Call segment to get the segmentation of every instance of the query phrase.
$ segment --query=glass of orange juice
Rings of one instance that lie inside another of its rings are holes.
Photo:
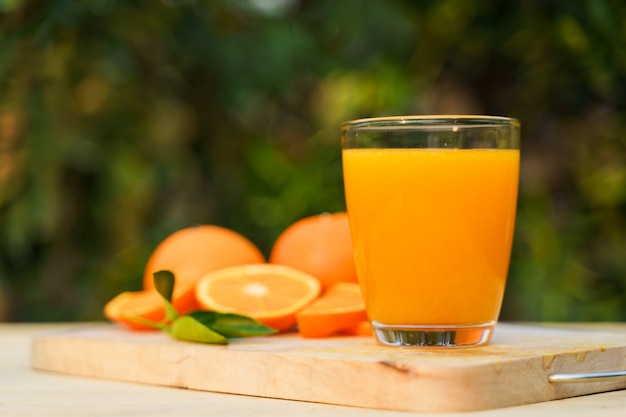
[[[519,173],[520,122],[512,118],[488,116],[406,116],[355,120],[342,124],[342,156],[345,192],[358,276],[368,315],[378,341],[383,345],[454,347],[483,345],[489,342],[500,311],[508,271],[515,219]]]

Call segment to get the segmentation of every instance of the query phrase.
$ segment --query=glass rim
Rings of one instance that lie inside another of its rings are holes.
[[[421,127],[426,128],[441,125],[454,125],[460,127],[477,127],[481,125],[496,126],[505,126],[520,127],[519,120],[511,117],[501,116],[477,115],[407,115],[403,116],[386,116],[367,118],[363,118],[347,121],[341,124],[342,130],[363,129],[378,127],[398,127],[402,126],[413,127]]]

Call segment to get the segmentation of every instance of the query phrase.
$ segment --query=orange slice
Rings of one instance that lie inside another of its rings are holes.
[[[362,322],[367,320],[364,303],[361,294],[359,285],[355,283],[338,282],[332,285],[323,295],[297,314],[297,318],[298,330],[301,336],[309,338],[329,336],[358,325]]]
[[[133,330],[154,330],[154,328],[145,324],[139,323],[132,318],[137,316],[141,319],[159,322],[165,317],[165,310],[163,298],[155,289],[147,290],[122,292],[105,304],[104,310],[104,314],[106,318],[114,322],[119,323]],[[194,292],[185,286],[181,286],[173,291],[172,303],[180,314],[185,314],[199,307],[195,299]]]
[[[242,314],[253,318],[279,331],[285,331],[294,327],[296,323],[295,314],[320,295],[321,285],[317,279],[307,274],[286,266],[267,264],[256,264],[231,267],[212,272],[201,278],[196,287],[195,295],[198,302],[202,308],[214,311]]]

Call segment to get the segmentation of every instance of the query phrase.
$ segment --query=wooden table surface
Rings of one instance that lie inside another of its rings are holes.
[[[0,324],[0,416],[14,417],[31,416],[181,416],[251,416],[259,417],[268,416],[403,416],[417,413],[385,411],[292,401],[203,392],[143,385],[42,372],[30,368],[30,350],[32,337],[42,332],[66,329],[78,325],[69,323],[49,324]],[[418,414],[420,415],[453,416],[469,415],[473,417],[494,416],[526,416],[530,415],[551,416],[626,416],[626,391],[623,390],[568,399],[479,412],[444,414]],[[598,323],[569,325],[608,331],[626,332],[626,323]]]

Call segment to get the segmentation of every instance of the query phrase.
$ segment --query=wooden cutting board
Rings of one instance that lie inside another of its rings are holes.
[[[544,401],[625,388],[626,378],[611,381],[576,383],[549,383],[549,374],[626,370],[626,334],[499,323],[490,345],[476,348],[438,349],[395,348],[379,346],[371,337],[341,337],[318,339],[304,339],[295,334],[234,340],[227,346],[207,345],[176,341],[159,332],[131,332],[109,324],[98,325],[35,337],[32,346],[32,366],[37,369],[72,374],[200,390],[382,409],[439,412],[482,410]]]

